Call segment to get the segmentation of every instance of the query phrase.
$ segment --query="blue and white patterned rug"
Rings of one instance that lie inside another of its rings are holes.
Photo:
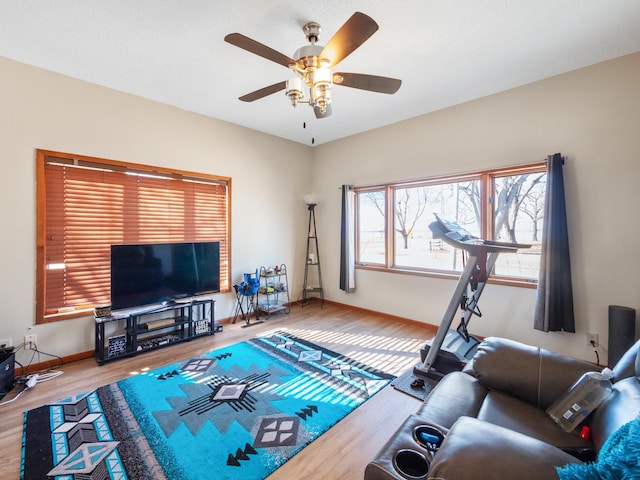
[[[66,480],[89,479],[168,479],[172,480],[221,479],[263,479],[390,382],[394,377],[312,343],[284,333],[276,333],[213,351],[208,354],[137,375],[88,393],[77,395],[25,412],[24,421],[21,478],[25,480],[43,479]]]

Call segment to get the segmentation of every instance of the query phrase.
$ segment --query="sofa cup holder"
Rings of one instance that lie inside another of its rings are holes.
[[[424,425],[415,427],[413,433],[414,439],[418,445],[433,453],[435,453],[443,442],[445,435],[438,429],[432,426]]]
[[[417,451],[408,449],[402,449],[397,452],[394,457],[394,467],[401,475],[408,479],[422,479],[427,478],[429,467],[429,462],[425,457],[425,456]]]

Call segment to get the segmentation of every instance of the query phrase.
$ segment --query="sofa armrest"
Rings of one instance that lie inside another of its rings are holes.
[[[583,373],[590,371],[600,371],[601,368],[582,360],[562,355],[537,347],[498,337],[488,337],[481,342],[472,360],[465,370],[476,378],[488,388],[503,392],[544,409],[548,407],[577,381]]]
[[[559,480],[555,468],[570,463],[582,463],[573,456],[551,445],[520,433],[470,417],[461,417],[452,427],[429,467],[428,478],[442,480],[483,480],[487,479],[506,480],[516,479],[521,480]]]
[[[450,428],[460,416],[467,416],[476,417],[489,391],[479,380],[470,375],[455,371],[444,376],[440,381],[431,391],[420,406],[416,413],[428,421],[446,428]]]

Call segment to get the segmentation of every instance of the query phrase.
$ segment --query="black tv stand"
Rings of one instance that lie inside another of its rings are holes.
[[[214,308],[215,300],[211,297],[197,297],[189,299],[184,298],[177,301],[126,309],[112,312],[110,317],[95,318],[95,359],[102,366],[105,362],[129,356],[133,356],[149,350],[200,337],[214,334]]]

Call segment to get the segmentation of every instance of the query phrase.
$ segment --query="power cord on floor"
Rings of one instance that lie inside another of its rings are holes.
[[[18,392],[16,396],[10,399],[0,403],[0,407],[5,405],[13,402],[19,398],[28,390],[32,388],[37,384],[38,380],[38,374],[33,374],[35,375],[31,375],[24,385],[23,389]]]
[[[39,350],[36,344],[31,343],[29,344],[23,343],[13,348],[12,353],[15,353],[21,349],[26,350],[31,350],[32,354],[28,364],[24,367],[18,360],[14,360],[15,364],[19,366],[22,373],[16,377],[16,385],[24,385],[22,389],[12,398],[0,403],[1,406],[11,403],[18,399],[28,390],[32,389],[36,384],[49,381],[62,375],[64,372],[59,370],[45,369],[35,373],[27,374],[24,373],[31,365],[37,357],[38,363],[41,363],[41,355],[52,357],[58,360],[61,367],[64,363],[61,357]]]

